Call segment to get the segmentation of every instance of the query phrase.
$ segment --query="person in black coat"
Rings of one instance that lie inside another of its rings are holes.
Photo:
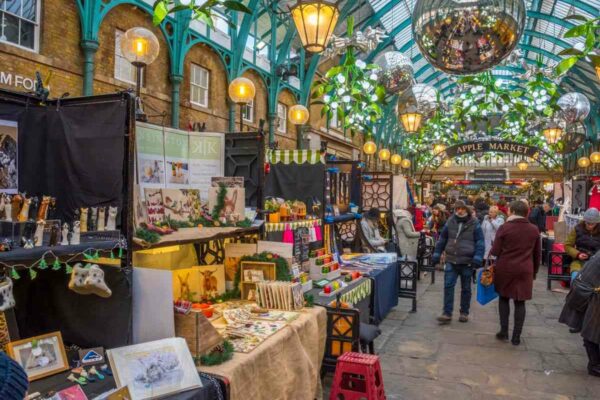
[[[597,252],[584,266],[577,278],[573,281],[571,290],[566,298],[564,306],[559,319],[559,322],[566,324],[575,332],[581,332],[588,357],[588,374],[600,377],[600,252]]]
[[[546,217],[550,215],[552,209],[549,203],[542,203],[541,200],[538,200],[535,207],[532,210],[529,216],[529,221],[533,224],[537,226],[540,233],[546,232]]]

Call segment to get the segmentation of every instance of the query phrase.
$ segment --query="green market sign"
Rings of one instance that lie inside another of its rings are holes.
[[[454,145],[447,148],[444,153],[447,158],[454,158],[465,154],[476,153],[494,152],[505,153],[510,153],[524,156],[534,158],[540,153],[540,149],[536,147],[519,143],[500,141],[477,141],[475,142],[470,142]]]

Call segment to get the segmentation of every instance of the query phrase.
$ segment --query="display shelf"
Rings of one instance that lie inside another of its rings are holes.
[[[162,236],[158,243],[150,244],[142,244],[135,239],[134,246],[136,250],[142,250],[165,247],[176,245],[181,245],[199,243],[204,243],[216,240],[254,235],[260,233],[260,225],[254,225],[248,228],[224,227],[182,228],[177,231],[167,235]]]
[[[324,218],[324,223],[327,224],[333,224],[337,223],[346,222],[359,219],[361,218],[361,214],[355,213],[347,213],[342,215],[334,216],[328,216]]]
[[[104,250],[108,251],[114,249],[119,248],[120,240],[110,240],[106,241],[95,241],[83,243],[76,245],[70,245],[64,246],[60,245],[54,246],[47,246],[35,247],[32,249],[17,248],[13,250],[5,252],[0,252],[0,263],[11,264],[27,261],[37,260],[44,256],[45,253],[51,252],[56,256],[60,257],[71,256],[85,251],[89,249],[94,251],[99,250]]]

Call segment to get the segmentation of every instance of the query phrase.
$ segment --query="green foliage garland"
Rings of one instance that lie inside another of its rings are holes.
[[[233,356],[234,348],[231,342],[227,340],[225,340],[222,345],[208,354],[200,357],[200,364],[206,366],[210,366],[219,365],[225,362],[230,360]]]
[[[372,131],[372,125],[379,121],[383,114],[382,104],[385,104],[385,98],[386,92],[384,87],[378,83],[377,71],[379,67],[375,64],[367,64],[356,57],[354,48],[350,45],[343,59],[343,64],[329,69],[323,78],[316,81],[313,85],[312,100],[311,104],[323,105],[321,112],[323,117],[326,113],[330,116],[336,113],[338,117],[343,123],[344,129],[350,129],[352,136],[357,132],[366,133]],[[347,35],[352,37],[354,29],[354,17],[349,17],[347,25]]]
[[[600,17],[593,18],[589,19],[581,15],[570,15],[563,18],[566,20],[572,20],[581,22],[580,24],[573,27],[564,33],[563,38],[579,38],[583,39],[584,48],[571,48],[565,49],[558,54],[567,57],[555,66],[555,72],[558,76],[565,74],[581,60],[589,59],[595,68],[600,67],[600,56],[599,52],[600,46],[600,37],[598,33],[600,29]]]
[[[156,0],[153,6],[153,23],[158,26],[168,15],[186,10],[192,12],[192,18],[199,20],[203,22],[212,29],[214,29],[214,18],[224,18],[218,13],[214,13],[213,10],[218,7],[225,11],[236,11],[251,14],[251,10],[243,4],[242,0],[210,0],[206,1],[200,6],[196,5],[196,1],[192,0],[189,5],[182,5],[176,0]],[[225,20],[231,25],[234,27],[229,20]]]
[[[219,186],[219,191],[217,197],[217,202],[214,207],[211,214],[212,217],[215,221],[219,219],[222,211],[225,205],[225,200],[227,193],[227,189],[225,185],[221,183]]]
[[[160,236],[158,233],[154,232],[142,227],[136,229],[136,231],[135,236],[151,244],[156,243],[160,240]]]

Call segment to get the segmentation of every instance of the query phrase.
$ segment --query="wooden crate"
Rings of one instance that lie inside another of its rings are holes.
[[[217,346],[223,344],[223,339],[207,318],[201,312],[191,312],[185,315],[175,313],[175,332],[177,337],[181,337],[185,339],[191,353],[195,358],[209,353]]]
[[[265,280],[273,281],[276,280],[276,263],[266,262],[243,261],[241,263],[240,280],[240,284],[241,296],[242,300],[247,300],[250,290],[255,290],[255,282],[249,281],[245,279],[245,271],[254,270],[259,270],[263,271],[264,279]]]

